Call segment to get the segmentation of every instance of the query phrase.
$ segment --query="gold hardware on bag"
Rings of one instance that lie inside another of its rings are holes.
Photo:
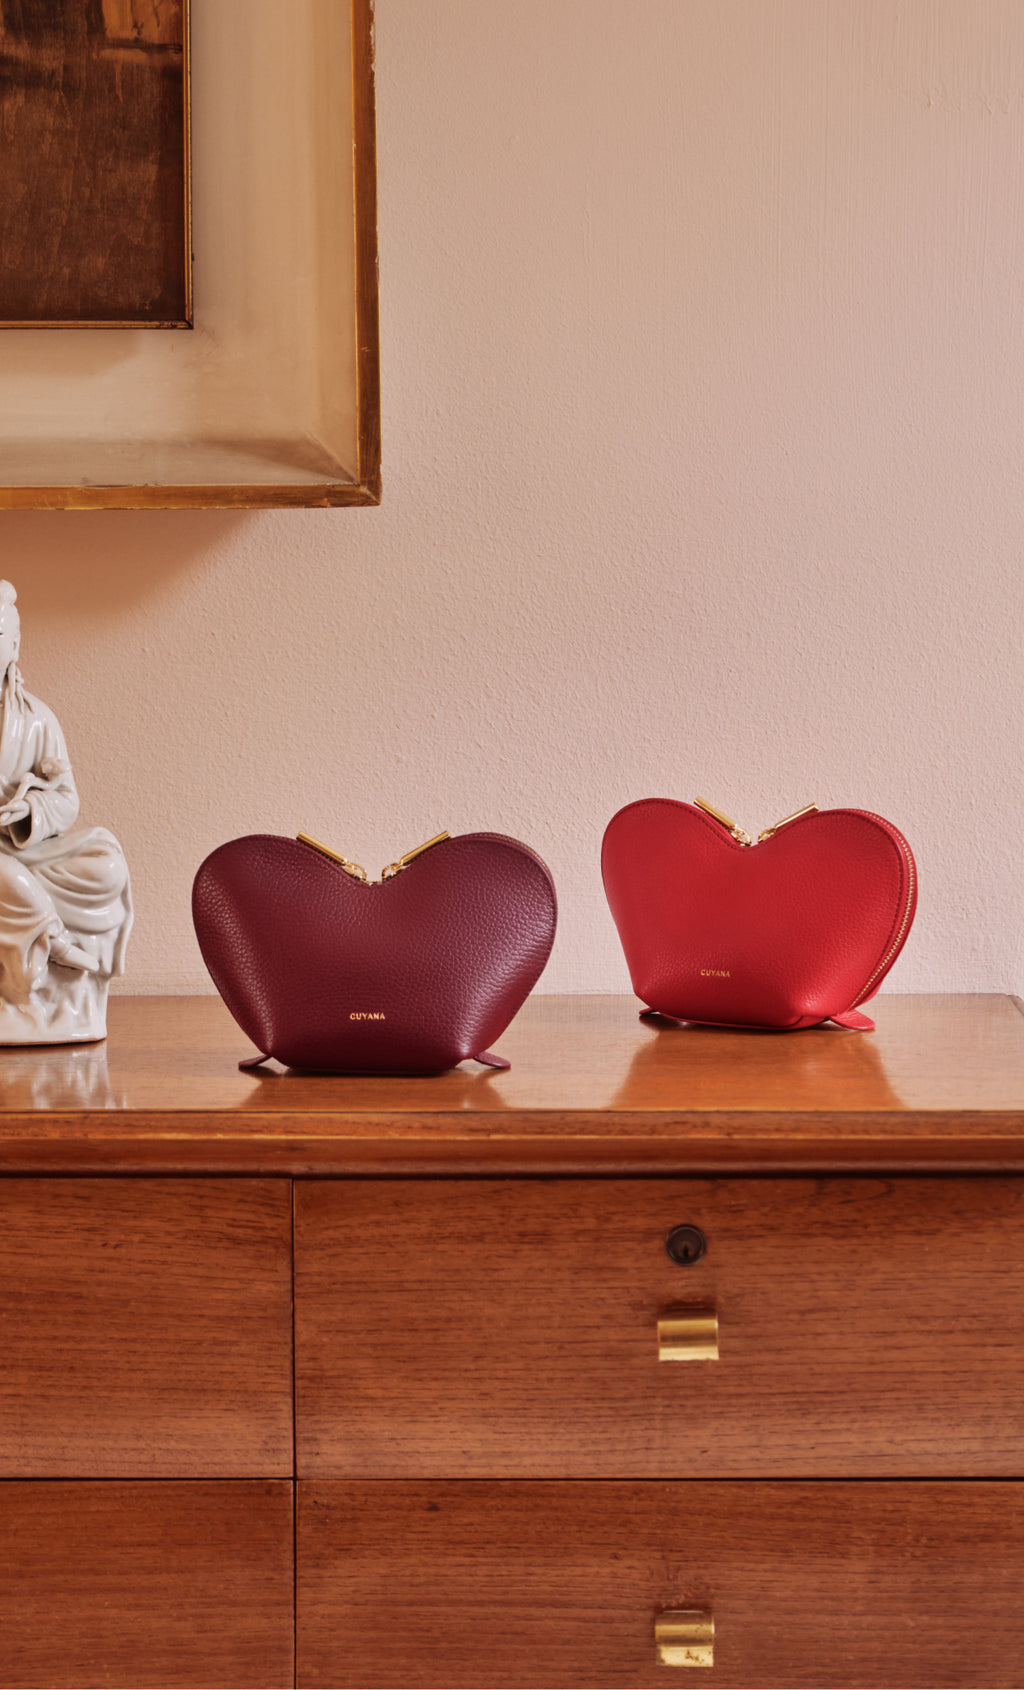
[[[380,882],[370,882],[365,868],[347,858],[311,835],[301,832],[297,836],[299,842],[306,844],[343,868],[346,873],[365,884],[380,884],[394,877],[413,861],[434,846],[450,838],[450,833],[446,830],[425,843],[415,848],[383,869]]]
[[[351,861],[314,837],[303,832],[299,832],[297,836],[299,842],[306,844],[339,865],[351,876],[365,883],[368,881],[367,871],[360,865]]]
[[[717,1311],[712,1307],[678,1307],[666,1310],[659,1316],[657,1324],[658,1360],[664,1362],[715,1360],[719,1357]]]
[[[660,1665],[668,1667],[708,1668],[713,1666],[714,1616],[708,1610],[665,1610],[655,1616],[655,1637]]]
[[[711,816],[727,829],[739,845],[749,847],[755,843],[751,836],[729,817],[703,798],[697,797],[694,801],[695,805]],[[784,827],[808,814],[819,812],[819,806],[812,802],[760,832],[756,843],[764,842]]]
[[[393,878],[404,868],[421,855],[436,845],[450,838],[450,833],[446,830],[402,856],[397,862],[387,865],[382,872],[382,880]]]
[[[745,846],[753,845],[752,837],[737,825],[734,821],[703,798],[697,797],[694,802],[700,808],[724,826],[738,843]]]
[[[813,802],[804,806],[800,809],[787,816],[775,824],[761,831],[758,836],[758,843],[762,842],[771,837],[782,828],[806,815],[813,813],[819,813],[819,806]]]

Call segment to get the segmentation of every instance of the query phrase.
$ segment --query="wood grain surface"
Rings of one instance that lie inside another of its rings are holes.
[[[22,1477],[77,1476],[290,1476],[292,1469],[290,1190],[287,1181],[7,1179],[0,1186],[0,1475]]]
[[[68,1483],[59,1482],[0,1484],[0,1685],[37,1687],[178,1686],[285,1686],[293,1683],[293,1553],[292,1484],[285,1482]]]
[[[299,1484],[297,1682],[301,1686],[585,1687],[590,1690],[662,1685],[777,1687],[1021,1686],[1024,1657],[1024,1486],[994,1482],[781,1484],[463,1483],[410,1485],[310,1481]],[[709,1670],[664,1669],[652,1646],[655,1613],[677,1607],[711,1608],[715,1619],[715,1665]]]
[[[315,1182],[296,1182],[296,1421],[299,1476],[452,1477],[1020,1475],[1024,1468],[1024,1180],[977,1178]],[[655,1338],[658,1315],[676,1306],[715,1306],[719,1321],[719,1360],[660,1362]],[[670,1228],[687,1222],[703,1230],[707,1253],[688,1267],[672,1263],[663,1246]]]
[[[241,1075],[236,1064],[252,1050],[218,999],[114,998],[109,1006],[109,1038],[103,1046],[0,1051],[0,1170],[335,1173],[599,1173],[958,1169],[1024,1171],[1024,1016],[1008,997],[890,997],[876,1001],[876,1034],[821,1028],[787,1035],[639,1023],[633,998],[534,997],[498,1042],[513,1068],[502,1075],[467,1064],[436,1078],[394,1079],[299,1075],[274,1068]]]

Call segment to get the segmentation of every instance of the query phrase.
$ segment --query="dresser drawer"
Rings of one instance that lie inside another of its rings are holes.
[[[8,1482],[0,1484],[0,1683],[4,1686],[207,1686],[286,1686],[293,1682],[293,1486],[286,1482]]]
[[[1024,1186],[1019,1178],[844,1178],[298,1182],[296,1189],[297,1450],[300,1476],[429,1477],[1015,1476],[1024,1473]],[[666,1235],[682,1223],[701,1229],[708,1245],[701,1259],[679,1266],[665,1252]],[[659,1320],[683,1314],[682,1359],[659,1360]],[[698,1359],[712,1316],[717,1320],[717,1359]]]
[[[290,1186],[286,1180],[71,1179],[0,1180],[0,1473],[4,1476],[290,1476],[292,1469]]]
[[[302,1687],[611,1687],[666,1685],[775,1687],[874,1686],[1020,1686],[1024,1646],[1024,1486],[997,1482],[835,1483],[422,1483],[307,1481],[299,1484],[297,1682]],[[673,1612],[699,1616],[699,1647],[708,1655],[708,1616],[714,1621],[711,1666],[663,1666],[655,1626]]]

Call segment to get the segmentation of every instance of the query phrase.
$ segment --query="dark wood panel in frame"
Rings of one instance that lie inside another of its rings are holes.
[[[191,327],[191,260],[189,231],[188,0],[4,0],[0,14],[0,118],[6,162],[0,180],[0,327]]]

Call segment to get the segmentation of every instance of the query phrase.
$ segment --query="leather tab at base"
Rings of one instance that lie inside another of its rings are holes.
[[[239,1071],[250,1071],[264,1064],[270,1060],[269,1055],[263,1054],[262,1054],[239,1061],[238,1065]]]
[[[480,1063],[498,1070],[509,1070],[511,1066],[509,1061],[492,1052],[484,1051],[475,1054],[473,1059]]]
[[[867,1032],[873,1032],[875,1028],[875,1021],[852,1008],[846,1012],[838,1013],[829,1018],[835,1025],[845,1028]]]

